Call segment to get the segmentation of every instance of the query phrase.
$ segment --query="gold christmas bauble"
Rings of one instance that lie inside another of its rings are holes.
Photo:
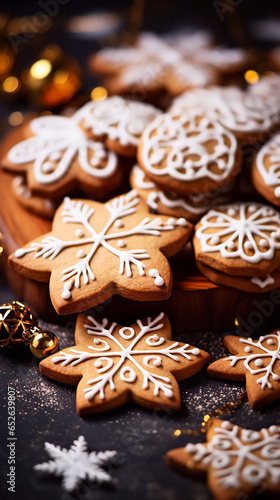
[[[21,347],[30,343],[30,328],[37,326],[37,319],[28,307],[18,301],[14,301],[11,303],[7,303],[0,306],[0,347],[6,347],[10,348]]]
[[[57,337],[53,333],[49,331],[43,330],[39,327],[35,327],[30,330],[32,337],[29,345],[31,353],[37,358],[41,359],[45,358],[59,350],[59,346]]]

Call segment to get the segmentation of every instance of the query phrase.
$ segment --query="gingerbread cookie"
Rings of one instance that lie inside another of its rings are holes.
[[[130,100],[117,96],[107,98],[103,101],[94,101],[88,103],[80,109],[76,116],[84,132],[94,140],[104,140],[107,147],[117,153],[132,157],[136,156],[137,148],[141,134],[147,125],[157,116],[162,112],[153,106],[135,101]]]
[[[207,477],[207,483],[214,497],[218,500],[235,500],[239,498],[250,498],[259,492],[265,492],[265,499],[270,494],[280,495],[280,425],[271,425],[268,429],[264,428],[259,431],[245,429],[228,421],[211,418],[207,425],[207,443],[188,443],[186,447],[174,449],[168,452],[166,456],[167,464],[185,473]]]
[[[131,93],[136,94],[144,100],[148,100],[158,95],[164,90],[176,95],[182,91],[201,85],[217,84],[217,72],[213,69],[186,59],[182,52],[170,44],[163,38],[161,38],[151,33],[141,33],[133,47],[123,47],[119,48],[103,49],[90,59],[90,67],[94,72],[106,77],[105,84],[111,94]]]
[[[266,276],[246,276],[232,275],[206,265],[196,260],[196,265],[199,271],[204,275],[211,281],[216,284],[231,287],[248,292],[257,293],[261,293],[268,292],[277,288],[280,287],[280,267],[279,267]]]
[[[148,213],[148,207],[139,197],[136,191],[131,191],[125,195],[119,196],[104,204],[88,200],[72,200],[66,198],[55,214],[52,232],[36,239],[10,256],[9,262],[16,271],[36,281],[50,282],[50,296],[54,307],[59,314],[65,314],[82,311],[99,304],[115,294],[139,301],[167,299],[170,295],[172,286],[172,274],[167,258],[181,250],[192,234],[192,225],[184,219],[172,220],[166,216],[159,217]]]
[[[232,355],[228,357],[217,360],[208,367],[207,372],[211,376],[232,380],[246,380],[246,388],[250,405],[255,409],[259,408],[268,404],[280,397],[280,331],[276,330],[270,334],[260,336],[256,341],[251,338],[240,337],[231,335],[224,337],[224,343],[226,347]]]
[[[203,110],[195,109],[186,114],[174,114],[166,113],[156,118],[143,132],[138,151],[138,160],[141,167],[150,179],[166,191],[172,190],[185,195],[196,192],[201,193],[216,190],[218,186],[226,184],[236,176],[240,168],[241,162],[241,155],[234,135],[217,122],[203,115]]]
[[[193,53],[193,60],[199,64],[209,66],[213,68],[222,74],[225,75],[236,73],[238,73],[246,69],[251,61],[251,57],[249,56],[248,52],[240,48],[229,48],[222,46],[215,47],[205,47],[201,50]]]
[[[184,197],[180,197],[175,193],[168,193],[161,190],[152,182],[147,178],[144,171],[136,164],[131,171],[130,179],[130,183],[133,189],[136,189],[141,197],[145,200],[150,209],[155,213],[169,215],[172,217],[183,217],[192,222],[197,222],[202,215],[219,202],[225,202],[230,195],[230,192],[233,187],[232,185],[222,187],[215,192],[209,192],[205,195],[201,193],[191,194]]]
[[[14,195],[18,202],[22,205],[29,211],[37,215],[47,218],[52,219],[58,204],[53,200],[32,195],[31,191],[28,188],[24,176],[16,176],[13,180],[11,185],[12,191]]]
[[[118,186],[121,181],[121,172],[118,165],[119,161],[115,153],[107,149],[102,143],[90,140],[82,131],[74,116],[70,118],[59,116],[45,116],[32,120],[26,127],[26,132],[30,137],[15,145],[2,160],[2,166],[11,171],[19,173],[26,173],[28,189],[34,194],[52,198],[58,198],[66,194],[77,185],[84,191],[97,197],[103,197]]]
[[[278,133],[271,138],[259,151],[254,160],[252,168],[252,180],[255,188],[262,196],[275,205],[280,206],[280,134]]]
[[[193,241],[196,260],[200,263],[213,269],[222,272],[226,275],[237,276],[266,278],[271,273],[280,267],[280,215],[274,208],[257,203],[239,202],[229,205],[216,206],[205,214],[195,228],[195,233]]]
[[[131,326],[122,326],[115,323],[110,323],[104,318],[100,322],[91,316],[80,315],[77,320],[75,336],[76,345],[70,348],[65,349],[44,360],[40,364],[40,372],[44,375],[60,382],[78,385],[76,400],[78,414],[83,415],[109,410],[123,404],[130,399],[145,407],[149,408],[179,410],[181,405],[180,390],[176,381],[191,377],[202,369],[210,358],[209,354],[186,343],[172,341],[170,324],[166,315],[160,313],[155,319],[138,320]]]
[[[279,111],[280,107],[271,102],[263,96],[259,95],[255,95],[249,92],[243,91],[236,87],[215,87],[207,89],[197,89],[183,94],[174,100],[169,112],[178,114],[188,112],[193,108],[200,108],[210,118],[217,121],[227,129],[234,133],[237,138],[244,143],[253,143],[261,140],[268,135],[279,122]]]

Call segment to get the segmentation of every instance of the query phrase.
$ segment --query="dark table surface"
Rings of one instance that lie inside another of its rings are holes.
[[[37,360],[26,351],[1,350],[0,419],[1,423],[0,442],[0,498],[19,500],[71,500],[71,498],[105,500],[151,499],[166,500],[206,500],[212,498],[204,481],[182,475],[166,466],[164,459],[165,453],[172,448],[184,446],[189,441],[196,442],[205,440],[203,436],[174,436],[174,430],[194,429],[198,430],[205,414],[210,413],[227,402],[237,400],[238,396],[244,389],[245,384],[208,378],[205,369],[194,377],[180,383],[182,398],[182,407],[179,413],[160,413],[147,410],[131,402],[110,412],[82,419],[75,410],[75,387],[58,384],[40,375]],[[50,459],[44,449],[45,441],[67,448],[81,435],[85,435],[89,450],[116,450],[118,455],[109,469],[114,481],[112,487],[96,486],[87,482],[75,496],[63,492],[60,480],[43,476],[33,470],[34,465]],[[231,413],[227,413],[223,416],[240,425],[257,430],[280,422],[279,415],[279,403],[275,403],[260,411],[252,411],[246,398],[240,407]],[[16,390],[16,493],[8,493],[7,488],[8,456],[7,439],[8,435],[7,420],[7,394],[9,385]],[[172,14],[173,23],[171,27],[187,21],[192,25],[213,28],[216,35],[220,35],[220,41],[226,40],[228,25],[219,20],[211,2],[197,1],[189,18]],[[213,361],[227,354],[223,346],[223,336],[230,331],[206,331],[177,335],[173,331],[173,338],[188,342],[209,352]],[[58,30],[53,37],[69,53],[74,54],[85,69],[87,55],[98,46],[96,42],[83,39],[74,39]],[[73,326],[65,318],[65,327],[41,323],[42,326],[55,332],[62,348],[74,344]],[[15,103],[2,102],[1,107],[1,132],[7,131],[7,114],[17,109],[28,110],[31,105],[25,102]],[[169,18],[165,10],[161,21],[154,14],[144,27],[167,30]],[[16,299],[4,280],[0,277],[0,304]],[[15,15],[24,14],[23,5],[28,7],[29,13],[38,12],[37,2],[14,2]],[[81,11],[78,2],[70,2],[65,8],[66,15]],[[241,13],[248,18],[250,10],[248,1],[237,2]],[[84,81],[88,91],[95,84],[95,80],[84,69]],[[262,330],[265,334],[280,325],[275,323],[262,325]],[[275,15],[275,2],[267,2],[267,15]],[[185,2],[176,2],[185,13]],[[254,8],[259,4],[254,2]]]
[[[188,429],[198,430],[205,414],[210,413],[227,402],[237,400],[238,396],[244,389],[244,384],[208,378],[204,370],[192,378],[180,383],[182,398],[182,409],[177,413],[152,412],[131,402],[112,411],[86,418],[78,417],[75,406],[75,388],[54,382],[40,375],[37,361],[29,352],[0,350],[1,376],[0,396],[1,400],[0,469],[1,499],[56,500],[68,500],[72,498],[104,500],[152,499],[169,500],[206,500],[212,498],[203,481],[180,474],[166,466],[163,455],[170,449],[183,446],[189,441],[194,442],[204,441],[204,436],[174,436],[174,431]],[[84,434],[90,450],[117,450],[117,455],[109,469],[113,479],[112,487],[97,486],[87,482],[74,496],[63,492],[60,480],[53,477],[46,477],[32,470],[34,465],[50,459],[44,448],[45,441],[67,448],[80,436]],[[257,430],[280,422],[279,403],[272,404],[260,411],[252,411],[246,398],[241,406],[232,412],[224,414],[223,418],[229,419],[236,424]],[[16,389],[16,493],[8,493],[6,485],[8,467],[7,430],[7,399],[8,385]],[[214,332],[209,331],[177,335],[173,331],[173,338],[189,342],[209,352],[213,361],[227,354],[223,344],[224,331]],[[42,326],[55,332],[62,348],[74,344],[73,326],[65,318],[65,328],[41,322]],[[0,304],[16,298],[2,279],[0,285]],[[275,325],[263,325],[262,331],[268,333]]]

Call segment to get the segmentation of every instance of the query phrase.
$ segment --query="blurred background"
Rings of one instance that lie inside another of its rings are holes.
[[[237,46],[257,52],[258,56],[252,68],[257,74],[276,69],[267,56],[272,49],[280,45],[280,3],[275,0],[256,1],[246,0],[198,0],[190,2],[182,0],[137,0],[97,1],[51,0],[25,1],[2,2],[0,17],[0,105],[1,131],[5,132],[7,125],[16,126],[22,123],[25,113],[32,111],[38,113],[60,112],[67,107],[78,107],[91,97],[106,95],[106,90],[92,91],[101,85],[99,79],[90,71],[88,63],[89,57],[102,47],[133,43],[140,30],[151,31],[161,34],[189,31],[200,29],[207,29],[214,35],[216,44],[224,44],[231,47]]]

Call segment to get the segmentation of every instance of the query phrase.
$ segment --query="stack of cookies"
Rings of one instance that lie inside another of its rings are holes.
[[[219,201],[227,199],[232,189],[233,181],[241,168],[241,155],[236,138],[233,134],[217,121],[207,116],[203,109],[195,108],[186,113],[166,113],[158,116],[143,132],[138,149],[138,158],[139,166],[134,167],[131,176],[131,183],[146,200],[151,209],[159,213],[164,213],[175,216],[184,216],[193,222],[198,220],[202,214]]]
[[[193,243],[197,267],[207,277],[215,283],[251,292],[265,292],[280,286],[280,214],[276,209],[259,203],[239,202],[228,205],[220,205],[208,211],[196,225]]]

